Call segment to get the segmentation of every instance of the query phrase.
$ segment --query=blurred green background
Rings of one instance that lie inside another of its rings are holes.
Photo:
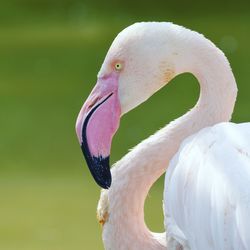
[[[103,249],[101,239],[101,229],[95,219],[96,205],[99,198],[99,188],[93,181],[85,165],[74,131],[75,120],[80,108],[96,81],[96,76],[107,50],[117,33],[127,26],[137,21],[171,21],[198,31],[207,36],[223,50],[230,61],[239,86],[239,93],[233,121],[250,121],[249,81],[250,6],[247,1],[181,1],[116,1],[36,0],[13,0],[0,2],[0,112],[1,116],[0,167],[0,250],[32,250]],[[133,146],[170,121],[182,114],[193,106],[198,97],[198,87],[196,79],[188,73],[177,77],[169,85],[153,96],[150,100],[122,118],[121,126],[113,142],[111,159],[114,163]],[[146,222],[152,230],[163,231],[163,221],[161,204],[163,188],[163,177],[150,192],[146,205]]]

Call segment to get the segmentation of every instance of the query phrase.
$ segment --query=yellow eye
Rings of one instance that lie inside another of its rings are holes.
[[[116,63],[115,65],[115,69],[118,70],[118,71],[122,69],[122,64],[120,63]]]

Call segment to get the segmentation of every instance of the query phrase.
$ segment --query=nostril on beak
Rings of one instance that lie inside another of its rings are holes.
[[[97,95],[94,99],[90,100],[90,102],[88,106],[87,107],[87,113],[100,99]]]

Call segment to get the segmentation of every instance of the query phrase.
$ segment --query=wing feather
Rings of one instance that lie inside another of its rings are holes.
[[[188,245],[190,249],[195,250],[223,249],[230,250],[230,249],[239,250],[250,249],[250,123],[237,124],[229,123],[222,123],[202,130],[184,141],[178,152],[172,160],[166,174],[164,196],[165,218],[165,222],[167,233],[184,245]]]

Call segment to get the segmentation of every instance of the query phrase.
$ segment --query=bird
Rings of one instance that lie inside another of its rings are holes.
[[[250,123],[237,124],[230,122],[237,96],[237,85],[230,64],[223,52],[212,42],[200,33],[169,22],[139,22],[129,26],[120,32],[111,44],[97,77],[97,83],[81,109],[76,122],[76,132],[84,156],[91,173],[97,184],[102,188],[97,210],[97,218],[102,225],[102,238],[105,250],[164,250],[217,250],[228,249],[241,250],[250,249]],[[200,94],[196,105],[182,116],[171,122],[138,144],[110,168],[109,159],[112,139],[118,128],[122,116],[142,103],[177,76],[186,72],[193,74],[198,80],[200,87]],[[144,220],[144,203],[151,187],[159,177],[165,173],[165,180],[163,196],[163,207],[165,232],[160,233],[151,232]]]

